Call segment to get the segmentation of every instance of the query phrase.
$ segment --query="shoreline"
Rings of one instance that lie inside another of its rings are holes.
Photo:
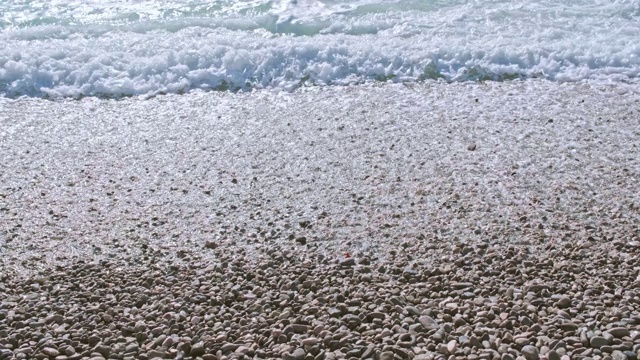
[[[41,355],[51,359],[110,358],[224,358],[336,358],[491,359],[542,358],[601,359],[640,356],[640,210],[640,146],[639,93],[615,87],[528,81],[507,83],[394,85],[307,90],[290,93],[261,92],[250,94],[199,93],[150,99],[51,101],[33,99],[1,101],[0,148],[4,170],[0,172],[0,267],[0,292],[8,295],[0,306],[0,360]]]

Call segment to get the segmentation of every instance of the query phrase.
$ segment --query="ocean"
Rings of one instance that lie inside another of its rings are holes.
[[[503,0],[248,0],[239,1],[155,0],[10,0],[0,2],[0,95],[4,97],[77,98],[92,96],[103,98],[119,98],[138,95],[179,94],[200,90],[244,92],[265,89],[290,92],[302,87],[358,85],[384,82],[409,83],[433,81],[456,82],[504,81],[537,78],[560,83],[585,81],[593,83],[637,84],[640,77],[640,0],[507,1]]]

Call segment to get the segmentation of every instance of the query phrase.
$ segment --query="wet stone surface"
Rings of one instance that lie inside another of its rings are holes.
[[[0,359],[540,359],[635,359],[640,355],[639,179],[640,131],[637,94],[584,85],[550,86],[541,81],[494,84],[440,84],[304,91],[291,94],[194,94],[145,100],[1,101],[0,242]]]

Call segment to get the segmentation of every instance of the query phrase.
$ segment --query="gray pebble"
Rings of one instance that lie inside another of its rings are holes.
[[[521,352],[523,356],[524,356],[526,360],[539,360],[539,354],[538,350],[535,346],[529,345],[527,345],[522,348]]]
[[[439,325],[438,324],[432,317],[424,315],[418,318],[418,321],[423,325],[425,329],[430,330],[439,329]]]
[[[608,330],[607,332],[617,338],[621,338],[626,336],[630,336],[630,332],[629,329],[622,327],[616,327]]]
[[[190,354],[191,356],[196,357],[201,356],[205,354],[205,350],[204,345],[203,343],[196,343],[191,347]]]
[[[317,338],[313,337],[311,338],[309,338],[301,340],[301,345],[304,346],[312,346],[316,345],[319,341]]]
[[[56,357],[60,354],[58,350],[54,348],[50,347],[46,347],[42,349],[42,353],[50,357]]]
[[[554,350],[550,350],[546,355],[548,359],[549,360],[560,360],[561,358],[559,354]]]
[[[608,345],[608,340],[601,336],[593,336],[590,340],[590,346],[597,349],[602,347]]]
[[[558,300],[556,304],[559,308],[564,309],[568,308],[572,305],[572,301],[569,297],[565,296],[563,296]]]
[[[296,348],[292,353],[287,352],[282,355],[283,360],[304,360],[306,354],[304,350],[300,348]]]
[[[394,360],[394,353],[391,351],[387,351],[380,353],[380,354],[378,358],[380,360]]]
[[[627,360],[628,358],[626,354],[621,351],[617,350],[614,350],[611,354],[611,356],[612,360]]]
[[[340,260],[339,265],[342,267],[350,267],[355,265],[355,259],[352,257],[348,257],[350,258],[347,258]]]

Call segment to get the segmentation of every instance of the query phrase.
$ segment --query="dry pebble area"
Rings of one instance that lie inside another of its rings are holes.
[[[525,359],[638,359],[640,355],[640,95],[632,88],[532,82],[401,85],[301,90],[290,95],[265,92],[250,94],[199,93],[150,99],[51,101],[30,99],[0,101],[0,359],[274,359],[297,360],[324,359]]]

